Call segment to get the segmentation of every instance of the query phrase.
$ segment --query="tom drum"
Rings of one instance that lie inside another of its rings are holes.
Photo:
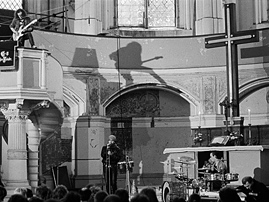
[[[126,172],[127,164],[124,160],[123,162],[119,162],[117,165],[118,169],[118,172],[121,174],[125,174]],[[133,161],[129,161],[128,164],[128,168],[130,173],[131,172],[133,171],[134,163]]]
[[[239,174],[235,173],[229,173],[225,174],[225,179],[228,181],[238,181],[239,177]]]

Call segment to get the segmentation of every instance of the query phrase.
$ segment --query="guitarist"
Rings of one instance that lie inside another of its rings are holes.
[[[33,28],[34,27],[30,26],[25,30],[20,33],[20,32],[23,28],[24,27],[30,23],[30,19],[27,15],[26,11],[23,9],[19,9],[15,11],[13,20],[12,21],[9,27],[13,33],[13,39],[14,41],[18,41],[18,46],[24,46],[25,40],[29,40],[29,42],[32,48],[36,48],[32,34]],[[18,38],[19,34],[22,34],[22,36]]]

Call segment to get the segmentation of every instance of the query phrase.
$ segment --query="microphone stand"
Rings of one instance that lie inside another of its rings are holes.
[[[111,154],[108,154],[109,153],[108,152],[112,152],[110,150],[110,145],[107,145],[107,154],[108,155],[107,162],[107,168],[108,182],[107,181],[108,185],[108,194],[111,194],[111,164],[110,160]]]

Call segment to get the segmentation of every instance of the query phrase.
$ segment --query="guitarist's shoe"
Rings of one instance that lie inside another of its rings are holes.
[[[33,49],[37,49],[37,48],[34,44],[32,47]]]

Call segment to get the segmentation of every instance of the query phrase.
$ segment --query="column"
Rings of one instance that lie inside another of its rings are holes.
[[[40,132],[36,126],[28,119],[26,123],[27,123],[28,144],[29,151],[28,152],[28,173],[30,186],[31,186],[33,190],[38,187],[39,163],[39,146],[41,138],[41,136]]]
[[[10,104],[8,109],[2,109],[2,112],[8,121],[8,152],[7,150],[8,170],[7,187],[8,194],[13,192],[15,188],[20,187],[29,187],[27,175],[27,158],[26,135],[26,120],[31,110],[26,110],[18,109],[16,104],[13,106]]]

